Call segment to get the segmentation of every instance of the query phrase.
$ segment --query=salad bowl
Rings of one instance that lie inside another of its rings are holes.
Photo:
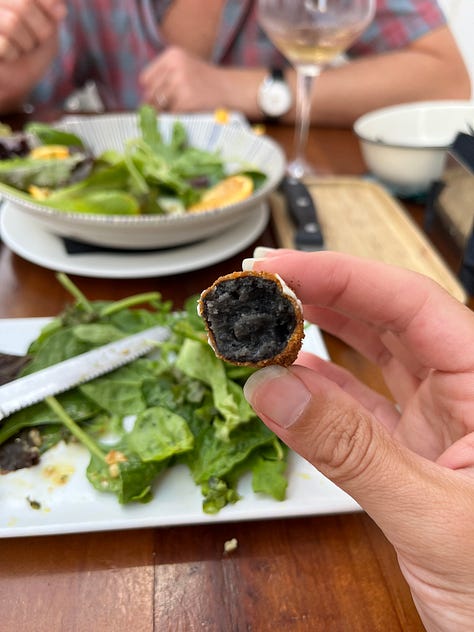
[[[246,198],[221,204],[216,208],[194,212],[171,212],[159,214],[96,212],[80,212],[66,208],[55,208],[11,186],[0,184],[0,193],[14,209],[32,216],[51,232],[60,236],[100,246],[128,249],[168,248],[193,243],[225,231],[245,219],[260,208],[261,204],[278,185],[284,173],[286,163],[284,153],[277,143],[265,136],[255,134],[243,119],[231,115],[227,123],[222,123],[211,113],[174,116],[162,113],[156,117],[157,128],[164,144],[172,142],[175,126],[178,121],[184,131],[187,147],[215,155],[221,160],[225,178],[241,173],[257,174],[259,180]],[[55,124],[54,128],[74,135],[79,138],[93,157],[110,154],[122,155],[128,145],[140,136],[140,112],[88,116],[67,116]],[[107,194],[107,185],[102,193]]]

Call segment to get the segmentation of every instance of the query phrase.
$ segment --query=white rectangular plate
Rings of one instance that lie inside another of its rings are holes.
[[[36,466],[0,476],[0,537],[12,537],[193,524],[212,522],[227,522],[349,512],[361,510],[358,504],[294,452],[289,454],[287,500],[280,502],[252,493],[250,475],[243,478],[239,487],[242,499],[234,505],[227,506],[216,515],[211,516],[203,513],[201,491],[193,482],[185,466],[177,466],[171,469],[158,481],[151,503],[121,506],[114,496],[97,492],[86,479],[85,472],[89,459],[88,452],[80,446],[61,443],[42,456],[40,463]],[[0,352],[24,354],[30,342],[36,338],[41,327],[48,323],[48,318],[0,319]],[[329,358],[319,330],[312,326],[306,332],[304,348],[324,358]]]

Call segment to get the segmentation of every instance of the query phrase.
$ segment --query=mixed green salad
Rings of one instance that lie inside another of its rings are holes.
[[[138,110],[139,136],[126,142],[123,152],[108,150],[95,157],[83,140],[76,135],[45,123],[34,122],[27,124],[22,132],[13,134],[7,127],[0,128],[0,189],[28,201],[33,201],[58,210],[84,213],[126,215],[182,213],[207,210],[239,201],[250,195],[266,181],[266,174],[245,164],[240,170],[229,173],[220,153],[200,149],[190,145],[185,127],[179,119],[174,121],[170,138],[166,142],[160,130],[159,118],[152,107],[145,105]]]
[[[91,453],[86,478],[99,492],[115,494],[119,503],[148,502],[159,487],[161,475],[177,463],[186,465],[195,484],[201,488],[203,512],[212,514],[239,500],[238,483],[244,473],[251,472],[253,491],[281,501],[285,498],[287,448],[257,417],[243,396],[242,385],[254,368],[230,366],[218,359],[209,345],[203,323],[196,311],[197,296],[188,300],[183,311],[178,312],[157,293],[137,295],[117,302],[88,300],[66,275],[58,274],[59,281],[72,293],[74,300],[63,312],[44,327],[37,339],[32,342],[25,357],[0,356],[0,374],[5,381],[28,374],[86,351],[156,325],[166,325],[171,333],[167,341],[157,344],[156,351],[108,374],[11,415],[0,426],[0,472],[4,473],[36,464],[44,453],[59,442],[80,442]]]

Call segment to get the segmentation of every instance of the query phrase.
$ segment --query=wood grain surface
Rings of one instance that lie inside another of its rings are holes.
[[[5,539],[0,540],[0,631],[69,632],[268,632],[421,632],[423,628],[389,542],[367,514],[361,513],[236,523]],[[52,316],[61,311],[68,297],[54,278],[54,272],[27,262],[0,244],[0,317]],[[158,290],[177,307],[190,295],[208,286],[217,276],[240,268],[242,258],[251,256],[255,245],[276,246],[275,228],[270,224],[255,243],[238,255],[203,270],[169,277],[133,280],[113,280],[70,277],[90,299],[116,299],[147,290]],[[336,175],[361,176],[365,171],[356,137],[348,130],[312,129],[307,153],[311,163]],[[381,393],[388,393],[378,370],[358,354],[330,335],[324,337],[332,359],[356,374],[363,381]],[[437,224],[428,238],[454,272],[461,254]],[[275,125],[267,130],[290,154],[293,143],[293,128]],[[411,204],[408,212],[420,225],[423,215],[423,206]],[[224,541],[236,537],[239,547],[231,554],[224,553]],[[46,113],[45,117],[52,121],[54,113]]]
[[[450,268],[399,202],[380,185],[360,178],[332,177],[333,178],[307,179],[306,183],[314,199],[327,249],[373,259],[396,265],[427,275],[435,280],[460,301],[466,302],[467,295],[463,287]],[[271,203],[273,217],[279,242],[283,247],[294,248],[294,226],[286,210],[285,203],[281,195],[277,193],[272,196]]]

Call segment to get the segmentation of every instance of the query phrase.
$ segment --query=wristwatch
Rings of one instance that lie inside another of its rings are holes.
[[[292,106],[293,100],[292,92],[289,86],[285,80],[284,73],[281,68],[272,68],[259,87],[257,98],[258,104],[266,119],[274,121],[288,112]]]

